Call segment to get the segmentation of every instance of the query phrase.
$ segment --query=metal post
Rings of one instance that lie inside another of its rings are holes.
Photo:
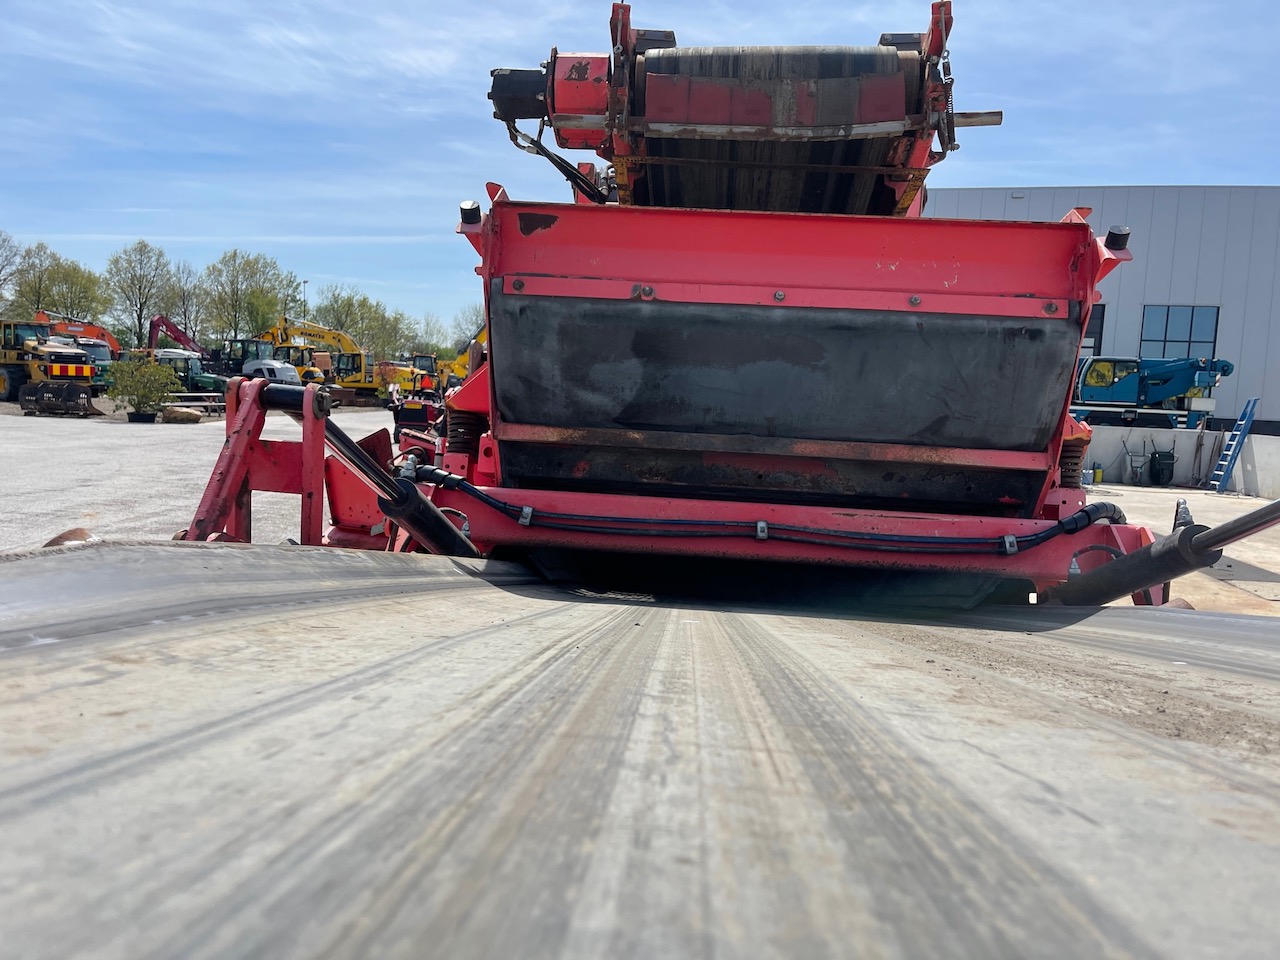
[[[323,539],[323,517],[325,426],[330,408],[330,402],[327,394],[322,394],[317,386],[311,385],[304,388],[310,396],[310,402],[304,402],[301,421],[302,431],[302,441],[300,449],[301,501],[301,522],[300,526],[301,542],[306,545],[321,546]]]

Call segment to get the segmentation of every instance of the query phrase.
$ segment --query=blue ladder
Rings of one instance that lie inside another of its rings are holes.
[[[1260,398],[1249,398],[1246,403],[1240,416],[1225,442],[1218,462],[1209,482],[1209,487],[1220,494],[1228,490],[1230,478],[1245,439],[1253,422],[1256,408]]]

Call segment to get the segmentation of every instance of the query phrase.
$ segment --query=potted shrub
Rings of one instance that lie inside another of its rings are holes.
[[[111,368],[111,382],[106,393],[113,400],[125,403],[131,408],[127,415],[130,422],[154,422],[168,394],[182,390],[182,385],[175,371],[167,365],[154,363],[145,359],[124,361],[113,364]]]

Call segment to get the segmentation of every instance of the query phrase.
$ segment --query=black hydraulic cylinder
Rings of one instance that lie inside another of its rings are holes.
[[[1066,605],[1102,605],[1216,563],[1222,556],[1221,549],[1199,549],[1194,542],[1198,536],[1210,531],[1204,524],[1182,527],[1146,547],[1106,563],[1101,566],[1048,589],[1037,598],[1040,603],[1059,602]]]
[[[396,499],[400,494],[394,478],[355,441],[329,419],[325,425],[325,440],[338,456],[370,482],[383,498]]]
[[[307,387],[282,383],[267,383],[261,392],[261,403],[264,408],[299,414],[303,412],[307,394]],[[313,391],[317,417],[327,417],[331,411],[332,400],[328,393],[321,391]]]
[[[394,520],[418,542],[448,556],[480,557],[478,549],[411,481],[395,479],[371,456],[328,417],[330,402],[328,395],[320,391],[313,391],[318,415],[325,418],[325,441],[337,456],[368,481],[380,494],[378,503],[384,514]],[[281,410],[300,417],[306,401],[307,387],[283,384],[268,384],[262,391],[262,403],[265,408]]]
[[[331,421],[326,420],[326,441],[344,461],[370,481],[382,493],[377,502],[384,515],[394,520],[419,542],[447,556],[480,557],[478,549],[431,501],[427,499],[412,481],[394,478],[372,457]]]
[[[480,557],[479,551],[419,489],[414,482],[405,478],[393,479],[398,495],[394,498],[379,497],[378,504],[384,514],[395,521],[421,543],[431,545],[441,553],[450,556]]]

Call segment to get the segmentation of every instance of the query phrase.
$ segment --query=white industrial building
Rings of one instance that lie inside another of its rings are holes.
[[[1280,186],[1114,186],[1110,187],[1035,187],[935,189],[929,191],[927,215],[934,217],[999,220],[1058,220],[1073,207],[1092,207],[1089,223],[1100,236],[1112,225],[1129,226],[1134,261],[1123,265],[1100,284],[1102,298],[1093,315],[1084,345],[1098,355],[1130,357],[1216,357],[1234,362],[1236,369],[1214,392],[1218,420],[1235,420],[1249,397],[1260,397],[1254,433],[1280,433]]]

